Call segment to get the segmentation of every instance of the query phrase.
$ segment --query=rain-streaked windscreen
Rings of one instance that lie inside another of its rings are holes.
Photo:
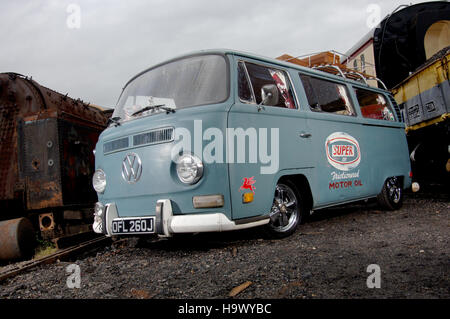
[[[133,114],[145,107],[158,105],[177,110],[183,108],[208,104],[215,104],[225,101],[228,97],[228,86],[227,63],[224,56],[218,55],[199,55],[173,61],[156,67],[139,76],[127,85],[123,92],[113,113],[113,117],[119,117],[122,122],[136,117],[151,114],[159,109],[154,109],[134,115]]]

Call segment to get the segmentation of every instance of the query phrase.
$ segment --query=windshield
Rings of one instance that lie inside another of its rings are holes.
[[[148,115],[154,112],[164,111],[164,109],[156,107],[152,108],[148,106],[161,106],[165,108],[178,109],[194,106],[219,103],[225,101],[228,96],[228,85],[227,66],[225,58],[220,55],[202,55],[182,59],[158,66],[150,70],[139,76],[127,85],[122,94],[115,109],[112,117],[119,117],[121,121],[125,121],[142,116]],[[147,111],[135,113],[145,107],[149,107]]]

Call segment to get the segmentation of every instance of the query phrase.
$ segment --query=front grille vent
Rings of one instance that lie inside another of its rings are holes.
[[[170,128],[165,128],[153,130],[149,132],[144,133],[133,136],[133,146],[135,146],[153,144],[168,142],[173,141],[174,139],[174,130],[171,126]]]
[[[120,150],[128,148],[129,144],[129,140],[128,137],[124,137],[126,138],[122,138],[108,142],[104,143],[103,148],[103,150],[104,154],[113,152],[117,150]]]

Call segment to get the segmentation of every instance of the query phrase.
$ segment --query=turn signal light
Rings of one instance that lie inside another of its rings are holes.
[[[254,198],[254,194],[252,193],[244,193],[243,196],[243,203],[248,203],[252,202]]]
[[[194,196],[193,199],[193,204],[194,208],[212,208],[223,207],[224,205],[224,197],[221,193],[217,195],[212,195]]]

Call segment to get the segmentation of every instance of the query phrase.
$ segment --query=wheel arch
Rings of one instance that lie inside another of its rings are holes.
[[[297,188],[297,189],[300,193],[301,194],[296,194],[301,196],[304,201],[303,204],[304,202],[305,207],[308,211],[312,209],[314,203],[312,194],[310,184],[306,176],[302,174],[293,174],[291,175],[284,175],[279,178],[277,182],[277,184],[284,181],[288,181],[294,184]]]
[[[391,176],[386,176],[383,181],[383,184],[382,184],[379,192],[381,193],[385,184],[386,184],[387,180],[393,177],[397,178],[398,179],[403,191],[406,187],[405,183],[406,181],[406,176],[402,175],[393,175]]]

